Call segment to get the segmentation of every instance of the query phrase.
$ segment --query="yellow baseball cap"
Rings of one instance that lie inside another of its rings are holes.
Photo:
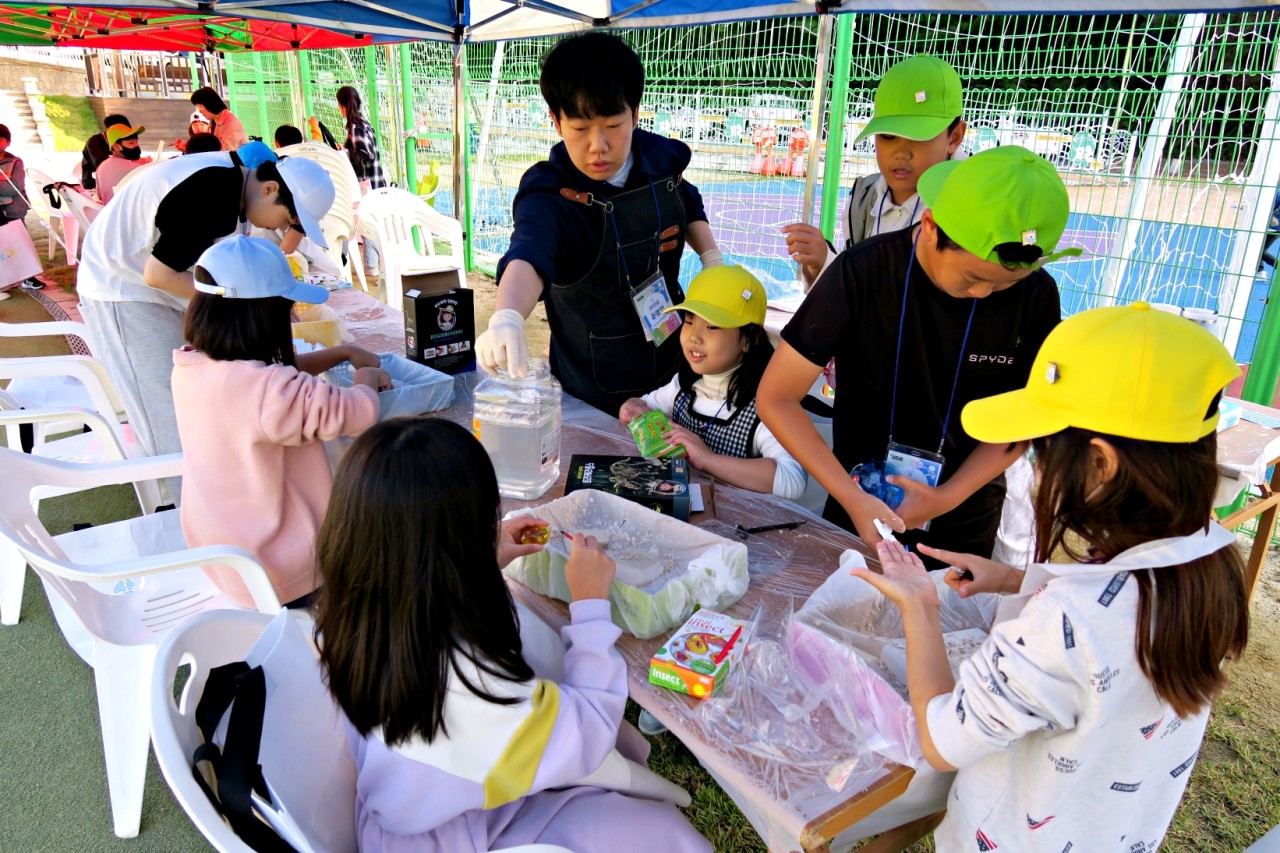
[[[684,302],[662,312],[688,311],[719,327],[736,328],[751,324],[764,325],[767,303],[766,290],[757,278],[743,267],[722,265],[704,269],[690,282]]]
[[[1120,437],[1167,443],[1191,443],[1213,432],[1218,423],[1217,396],[1241,372],[1231,355],[1215,336],[1192,321],[1154,309],[1143,301],[1129,305],[1092,309],[1065,320],[1049,334],[1036,357],[1026,388],[971,402],[962,411],[962,424],[969,435],[985,443],[1009,443],[1050,435],[1072,427]]]
[[[129,127],[126,125],[114,125],[107,129],[105,133],[109,147],[125,139],[137,136],[145,131],[145,126]]]

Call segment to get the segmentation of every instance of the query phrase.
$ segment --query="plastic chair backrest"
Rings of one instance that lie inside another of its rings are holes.
[[[360,197],[359,183],[346,153],[317,142],[305,142],[280,148],[276,153],[283,157],[294,156],[316,162],[325,169],[334,184],[335,198],[329,212],[320,222],[329,247],[327,253],[336,266],[343,270],[345,279],[349,279],[348,265],[344,263],[343,256],[348,243],[355,234],[355,209]]]
[[[0,550],[8,544],[21,552],[30,566],[67,601],[87,630],[107,642],[119,645],[135,645],[154,642],[154,633],[169,628],[169,624],[138,624],[130,606],[120,602],[123,597],[97,590],[92,584],[107,579],[100,570],[73,562],[38,517],[31,498],[36,494],[57,490],[78,491],[102,485],[102,471],[138,469],[148,462],[153,466],[180,463],[180,455],[102,464],[83,464],[47,459],[0,447],[0,480],[6,487],[0,490]],[[159,553],[181,552],[186,547],[174,512],[143,516],[121,524],[136,525],[146,548],[130,546],[134,555],[115,562],[126,576],[139,574],[153,568],[147,557]],[[266,573],[248,552],[226,546],[191,550],[191,567],[220,563],[255,566],[257,570],[239,575],[262,608],[280,608]],[[186,612],[197,612],[217,590],[207,583],[208,594],[193,597]],[[113,482],[129,482],[133,476]]]
[[[175,798],[210,845],[220,853],[253,853],[222,818],[192,776],[191,757],[203,740],[195,721],[195,710],[211,669],[229,663],[242,660],[273,618],[253,611],[207,611],[188,620],[169,634],[158,649],[150,692],[152,745],[163,776]],[[191,667],[178,701],[174,701],[175,674],[183,664]]]
[[[360,213],[362,221],[376,229],[386,274],[387,304],[399,308],[401,302],[403,274],[423,265],[422,259],[428,258],[432,261],[427,266],[439,269],[456,268],[458,273],[458,287],[465,287],[462,226],[459,222],[439,212],[412,193],[396,188],[382,188],[368,193],[362,201]],[[434,238],[441,238],[450,245],[449,255],[443,255],[436,251]],[[418,238],[415,244],[415,230]]]
[[[69,187],[59,187],[59,193],[64,203],[71,210],[80,226],[81,230],[86,232],[96,217],[103,210],[104,205]]]

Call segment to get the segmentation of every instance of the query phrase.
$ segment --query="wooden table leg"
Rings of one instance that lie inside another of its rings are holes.
[[[1258,520],[1253,544],[1249,552],[1246,564],[1246,584],[1250,602],[1253,596],[1277,521],[1277,507],[1274,503],[1261,513]],[[1270,487],[1273,493],[1280,490],[1280,465],[1276,465],[1270,483]]]
[[[856,853],[900,853],[935,829],[946,815],[944,810],[882,833],[858,849]]]

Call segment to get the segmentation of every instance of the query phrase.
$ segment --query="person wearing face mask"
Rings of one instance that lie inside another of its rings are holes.
[[[523,320],[544,299],[551,333],[551,370],[567,392],[614,416],[627,400],[665,386],[682,360],[678,317],[662,312],[685,299],[677,274],[686,242],[698,253],[704,268],[722,264],[699,191],[683,176],[692,156],[687,145],[638,128],[638,110],[644,87],[644,69],[637,54],[615,35],[593,32],[564,38],[544,58],[539,84],[561,142],[551,149],[549,160],[535,164],[524,175],[513,203],[514,229],[509,248],[499,263],[497,309],[476,344],[477,362],[490,373],[501,367],[516,376],[525,376],[527,351]]]
[[[142,126],[134,128],[123,125],[116,125],[107,129],[106,136],[112,155],[101,163],[96,170],[97,193],[103,204],[110,202],[114,194],[116,185],[130,172],[142,165],[152,162],[152,157],[143,157],[139,137],[146,129]]]
[[[185,344],[182,333],[183,313],[195,289],[191,269],[203,251],[221,239],[256,226],[270,229],[291,228],[304,234],[320,246],[326,245],[319,221],[329,211],[335,197],[332,181],[320,165],[300,158],[276,159],[274,154],[247,148],[245,152],[219,152],[188,155],[154,164],[123,186],[94,222],[86,235],[77,281],[82,313],[95,338],[95,355],[104,362],[121,395],[138,442],[147,454],[177,452],[180,448],[170,383],[171,353]]]

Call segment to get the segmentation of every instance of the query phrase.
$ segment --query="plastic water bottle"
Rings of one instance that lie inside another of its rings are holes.
[[[527,377],[521,379],[513,378],[500,368],[497,376],[488,376],[477,385],[474,396],[473,431],[488,453],[496,471],[500,494],[506,497],[528,500],[542,496],[558,478],[560,471],[560,439],[562,392],[560,384],[550,373],[548,362],[540,359],[529,359]]]

